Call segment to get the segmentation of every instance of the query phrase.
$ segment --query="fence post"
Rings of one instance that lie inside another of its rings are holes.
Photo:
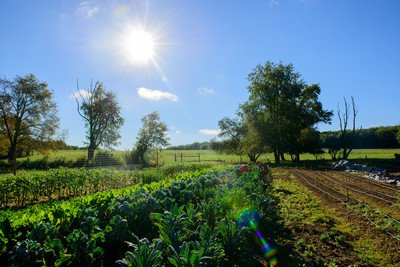
[[[198,153],[198,161],[200,162],[201,161],[200,158],[200,153]]]
[[[183,160],[183,153],[181,153],[181,163]]]
[[[175,152],[174,156],[175,158],[175,162],[177,162],[177,157]]]

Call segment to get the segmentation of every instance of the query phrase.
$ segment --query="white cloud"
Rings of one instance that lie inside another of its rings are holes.
[[[179,134],[182,132],[179,130],[174,126],[172,126],[171,129],[171,131],[175,133],[175,134]]]
[[[163,91],[154,89],[150,89],[142,87],[141,87],[137,89],[137,94],[138,92],[139,97],[149,100],[154,101],[159,101],[165,99],[167,99],[173,101],[178,101],[178,97],[174,94],[170,92]]]
[[[280,4],[280,0],[270,0],[270,5],[273,6],[279,6]]]
[[[89,1],[83,1],[78,5],[80,6],[76,9],[76,13],[82,17],[86,19],[89,19],[93,17],[99,10],[98,6],[96,6],[92,5]]]
[[[200,133],[204,135],[213,136],[219,136],[217,135],[221,132],[220,129],[203,129],[199,130],[199,134]]]
[[[79,89],[79,91],[77,91],[71,94],[70,97],[76,99],[82,98],[86,99],[90,97],[91,95],[92,94],[88,91],[83,89]]]
[[[214,94],[215,92],[214,90],[206,87],[201,87],[203,88],[198,88],[197,90],[198,94],[205,95]]]

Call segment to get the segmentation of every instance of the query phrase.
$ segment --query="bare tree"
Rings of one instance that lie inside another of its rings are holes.
[[[78,91],[74,94],[77,104],[77,110],[80,116],[84,119],[86,129],[87,127],[86,135],[88,147],[88,165],[92,162],[94,155],[94,151],[101,145],[107,147],[111,147],[117,144],[120,137],[119,129],[123,124],[125,120],[121,117],[120,108],[117,102],[115,93],[111,91],[106,91],[105,87],[102,82],[97,81],[93,87],[93,81],[92,81],[88,90],[80,89],[77,81],[77,87]]]
[[[353,148],[353,144],[356,137],[360,132],[362,128],[356,129],[356,119],[358,112],[357,107],[356,109],[355,101],[353,96],[351,96],[351,107],[344,96],[344,112],[342,115],[340,108],[339,103],[337,112],[339,120],[340,126],[340,137],[341,155],[343,159],[347,159]],[[352,129],[348,129],[350,116],[352,116]]]

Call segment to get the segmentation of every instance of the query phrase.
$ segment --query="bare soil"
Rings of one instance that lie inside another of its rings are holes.
[[[384,266],[388,265],[395,266],[400,266],[400,242],[384,232],[379,230],[362,216],[356,214],[346,206],[357,202],[366,201],[385,210],[389,210],[394,212],[387,212],[390,216],[398,215],[399,208],[395,198],[398,193],[397,189],[378,185],[365,179],[365,180],[358,177],[353,177],[333,171],[323,172],[294,169],[290,169],[292,175],[280,176],[276,176],[277,179],[293,179],[303,186],[309,189],[313,195],[317,197],[326,208],[334,212],[333,216],[344,222],[348,222],[352,231],[346,234],[345,238],[339,246],[327,243],[321,243],[321,234],[329,230],[329,227],[325,224],[310,226],[300,224],[291,226],[295,241],[303,239],[306,244],[315,244],[319,249],[314,252],[326,262],[334,262],[339,266],[358,266],[365,265],[361,259],[360,252],[354,251],[355,244],[364,240],[369,240],[370,244],[365,245],[376,247],[376,254],[382,253],[386,258],[386,262],[371,262],[372,265],[377,265]]]

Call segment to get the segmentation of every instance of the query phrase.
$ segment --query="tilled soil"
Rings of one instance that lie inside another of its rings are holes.
[[[367,237],[373,239],[373,244],[380,253],[384,253],[390,259],[390,263],[394,266],[400,266],[400,241],[378,229],[362,216],[356,214],[347,207],[356,201],[358,202],[367,199],[377,205],[387,209],[393,209],[393,216],[399,208],[395,202],[389,204],[389,201],[396,201],[392,197],[396,196],[397,191],[390,188],[382,187],[373,183],[344,175],[338,172],[322,172],[298,170],[291,170],[293,175],[289,175],[284,179],[295,179],[302,185],[306,187],[325,205],[335,212],[332,215],[350,223],[352,228],[359,229],[346,236],[342,246],[330,249],[329,244],[319,245],[317,253],[329,262],[334,261],[340,266],[360,266],[360,260],[352,248],[352,243],[363,240]],[[295,238],[302,238],[308,243],[320,244],[321,232],[326,230],[317,225],[311,229],[301,225],[292,227],[302,229],[301,231],[292,231],[298,236]],[[368,195],[357,191],[366,192]]]

